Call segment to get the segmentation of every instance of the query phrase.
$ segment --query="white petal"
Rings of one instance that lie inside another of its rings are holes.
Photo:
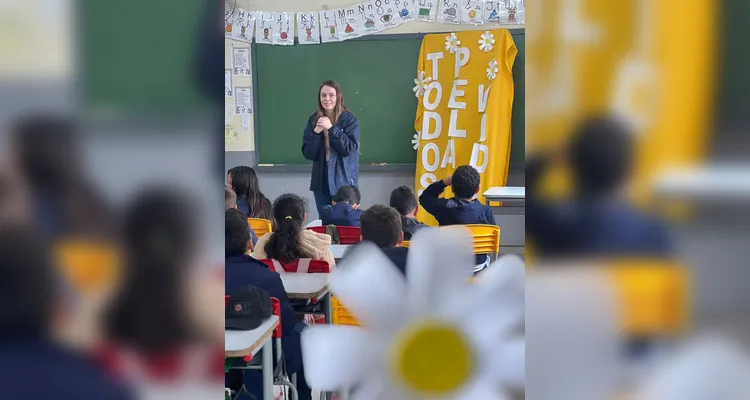
[[[389,379],[379,374],[375,373],[368,376],[368,378],[351,393],[350,400],[410,400],[415,399],[412,395],[400,389],[399,385]]]
[[[525,387],[525,339],[522,337],[517,337],[501,343],[499,347],[488,349],[487,358],[487,367],[494,378],[505,386],[511,387],[515,389],[521,389]]]
[[[484,400],[510,400],[510,397],[503,393],[499,384],[495,384],[484,379],[477,379],[468,386],[468,387],[461,390],[451,398],[457,400],[475,400],[479,399]]]
[[[331,273],[329,282],[333,294],[337,296],[341,302],[364,325],[371,329],[382,332],[390,332],[399,327],[406,318],[407,312],[405,305],[407,286],[404,277],[378,247],[366,241],[352,251]]]
[[[505,255],[493,263],[477,276],[477,280],[466,294],[448,304],[446,314],[461,325],[471,334],[476,346],[483,349],[496,347],[503,336],[510,330],[519,326],[524,321],[525,303],[525,270],[523,261],[516,255]]]
[[[455,293],[465,286],[472,275],[473,269],[473,257],[472,242],[467,229],[457,228],[425,229],[419,230],[412,239],[407,260],[407,277],[409,288],[409,302],[416,312],[424,312],[428,310],[441,309],[441,305],[453,301],[447,295]]]
[[[385,348],[384,342],[374,335],[359,327],[340,325],[311,326],[304,330],[301,335],[302,354],[306,378],[309,385],[318,390],[329,391],[350,388],[365,378],[371,369],[379,365],[379,355]]]

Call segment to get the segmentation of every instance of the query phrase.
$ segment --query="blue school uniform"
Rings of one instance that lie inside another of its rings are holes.
[[[340,202],[334,205],[323,207],[320,217],[323,225],[349,226],[354,227],[360,227],[360,219],[363,212],[362,210],[355,210],[351,204]]]

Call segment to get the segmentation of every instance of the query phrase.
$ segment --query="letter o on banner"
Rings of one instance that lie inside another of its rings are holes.
[[[427,172],[433,172],[437,170],[440,162],[440,152],[439,148],[437,144],[433,142],[429,142],[423,146],[422,151],[422,165]],[[433,163],[429,163],[430,157],[430,151],[434,151],[433,158]]]

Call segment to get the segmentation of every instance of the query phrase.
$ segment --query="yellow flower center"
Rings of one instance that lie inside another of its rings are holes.
[[[452,392],[462,387],[474,373],[474,355],[471,347],[464,335],[455,327],[442,322],[432,321],[425,321],[406,328],[395,342],[392,353],[393,371],[400,380],[408,387],[416,392],[428,395],[444,394]]]

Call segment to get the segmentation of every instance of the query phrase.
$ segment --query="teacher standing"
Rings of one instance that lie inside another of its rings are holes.
[[[340,85],[331,79],[322,83],[319,90],[317,111],[309,119],[303,135],[302,152],[305,158],[313,162],[310,189],[313,192],[319,216],[323,207],[332,203],[332,198],[340,187],[348,185],[358,186],[359,164],[359,124],[357,118],[344,104],[343,95]]]

